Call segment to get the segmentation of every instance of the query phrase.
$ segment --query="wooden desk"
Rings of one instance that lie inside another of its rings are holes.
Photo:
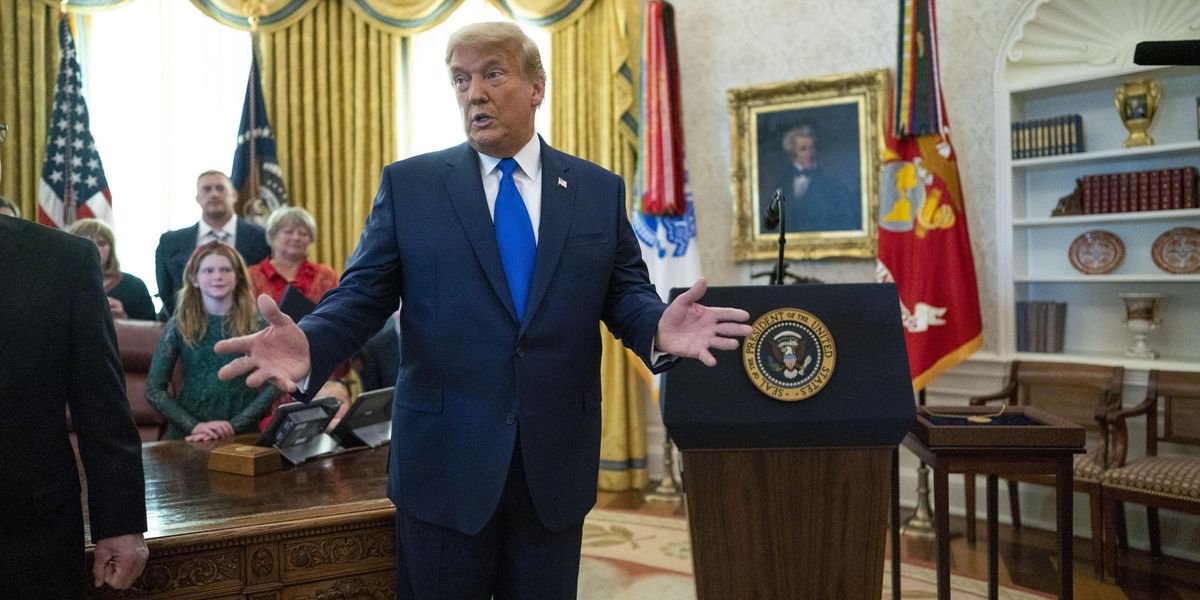
[[[346,452],[255,477],[207,471],[208,452],[222,442],[194,444],[171,441],[143,444],[149,531],[146,536],[151,555],[144,572],[130,592],[92,592],[98,598],[228,598],[292,600],[338,597],[367,597],[390,598],[394,596],[394,507],[386,497],[387,447]],[[92,548],[88,547],[88,582]]]
[[[933,470],[934,486],[934,521],[935,527],[938,600],[950,600],[950,578],[948,477],[950,473],[985,473],[987,478],[988,594],[991,599],[998,599],[997,484],[998,474],[1042,474],[1055,476],[1060,580],[1060,599],[1069,600],[1073,597],[1073,541],[1072,508],[1073,454],[1083,453],[1083,429],[1044,413],[1026,408],[1026,414],[1037,417],[1040,422],[1051,422],[1061,429],[1070,429],[1070,445],[1016,445],[1012,439],[993,438],[993,443],[972,446],[930,445],[914,432],[908,433],[902,444]],[[899,599],[899,567],[898,553],[899,527],[899,484],[898,469],[892,469],[893,598]],[[894,456],[894,464],[898,464],[898,448]],[[923,426],[919,415],[917,427]],[[990,433],[1003,435],[1002,430]]]

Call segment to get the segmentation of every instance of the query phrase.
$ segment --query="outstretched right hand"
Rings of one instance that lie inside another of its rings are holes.
[[[260,313],[268,322],[268,328],[253,334],[220,341],[213,347],[217,354],[240,353],[244,354],[221,368],[217,375],[222,380],[229,380],[246,373],[246,385],[255,389],[267,381],[287,392],[295,392],[298,384],[310,371],[310,348],[306,337],[290,317],[280,311],[276,303],[266,294],[258,296],[257,302]]]

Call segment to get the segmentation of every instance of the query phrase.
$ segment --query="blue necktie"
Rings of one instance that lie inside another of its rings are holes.
[[[536,243],[531,221],[525,204],[515,184],[513,174],[518,165],[513,158],[505,158],[500,161],[498,167],[502,174],[494,212],[494,222],[499,250],[506,278],[518,319],[523,319],[535,261]]]

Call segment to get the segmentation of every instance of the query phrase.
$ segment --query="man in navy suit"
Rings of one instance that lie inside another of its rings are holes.
[[[198,245],[215,240],[222,241],[234,246],[249,266],[255,264],[270,256],[270,249],[267,243],[264,229],[250,222],[238,219],[234,209],[237,193],[228,177],[222,171],[210,170],[200,174],[197,180],[196,200],[202,210],[201,221],[191,226],[162,234],[155,255],[158,294],[163,303],[162,318],[168,318],[173,314],[177,292],[181,287],[184,268],[193,251]]]
[[[361,240],[339,284],[297,328],[263,295],[258,304],[271,325],[260,333],[219,343],[217,352],[246,352],[220,372],[223,379],[249,372],[249,386],[269,379],[305,398],[403,302],[400,319],[401,359],[394,400],[388,494],[397,507],[397,594],[401,599],[522,598],[544,600],[575,598],[583,520],[595,502],[600,434],[600,321],[656,371],[683,355],[716,364],[710,349],[733,350],[750,330],[746,311],[697,305],[706,288],[703,279],[667,308],[655,293],[626,215],[623,180],[598,166],[552,149],[534,131],[534,115],[544,96],[545,77],[537,47],[514,24],[486,23],[464,27],[450,38],[446,60],[464,120],[468,143],[386,166]]]

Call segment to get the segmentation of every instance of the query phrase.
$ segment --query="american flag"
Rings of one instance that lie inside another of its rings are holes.
[[[71,225],[76,219],[97,218],[112,224],[113,220],[111,195],[100,158],[90,131],[88,112],[82,93],[82,77],[76,56],[75,45],[68,24],[68,17],[64,15],[59,21],[59,36],[61,57],[56,85],[45,160],[42,169],[39,193],[38,222],[61,229]]]

